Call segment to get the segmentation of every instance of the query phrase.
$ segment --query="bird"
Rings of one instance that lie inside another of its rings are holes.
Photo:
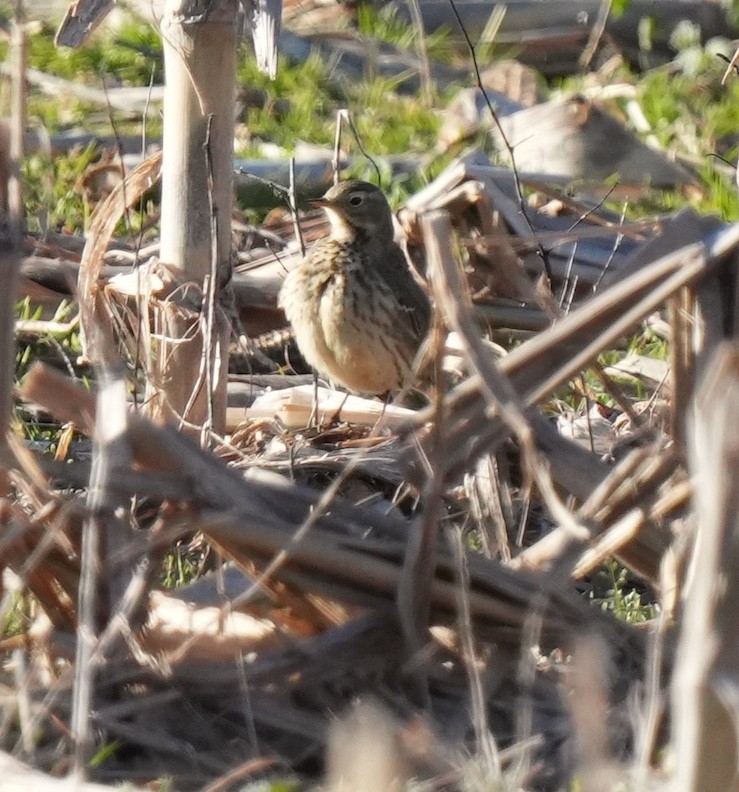
[[[431,308],[429,299],[410,271],[405,255],[394,239],[392,211],[382,190],[367,181],[347,180],[334,185],[322,198],[309,202],[324,209],[330,222],[330,235],[317,241],[300,262],[285,278],[278,301],[292,327],[297,345],[306,362],[320,375],[352,392],[365,395],[383,395],[406,388],[412,381],[415,358],[430,328]]]

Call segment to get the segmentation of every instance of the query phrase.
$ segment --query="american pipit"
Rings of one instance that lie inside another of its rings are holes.
[[[372,184],[361,181],[345,181],[331,188],[324,197],[311,203],[325,208],[331,224],[330,236],[315,243],[298,267],[286,277],[278,300],[293,328],[299,349],[308,363],[332,381],[358,393],[381,394],[409,385],[416,354],[429,329],[431,311],[428,298],[411,274],[403,252],[394,241],[392,214],[384,194]]]

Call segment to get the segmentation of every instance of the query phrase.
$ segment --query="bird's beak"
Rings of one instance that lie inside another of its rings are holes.
[[[332,205],[332,201],[329,200],[324,197],[320,198],[307,201],[311,206],[317,208],[327,207]]]

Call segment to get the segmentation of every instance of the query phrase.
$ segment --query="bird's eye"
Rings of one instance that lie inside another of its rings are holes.
[[[357,206],[361,204],[363,199],[361,195],[357,194],[354,195],[349,198],[349,203],[354,206]]]

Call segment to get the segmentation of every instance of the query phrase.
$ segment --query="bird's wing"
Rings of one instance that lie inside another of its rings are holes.
[[[394,243],[379,260],[379,268],[383,277],[392,291],[398,304],[400,311],[399,320],[405,324],[417,341],[423,340],[429,331],[431,319],[431,308],[428,297],[410,272],[408,263],[400,247]]]

